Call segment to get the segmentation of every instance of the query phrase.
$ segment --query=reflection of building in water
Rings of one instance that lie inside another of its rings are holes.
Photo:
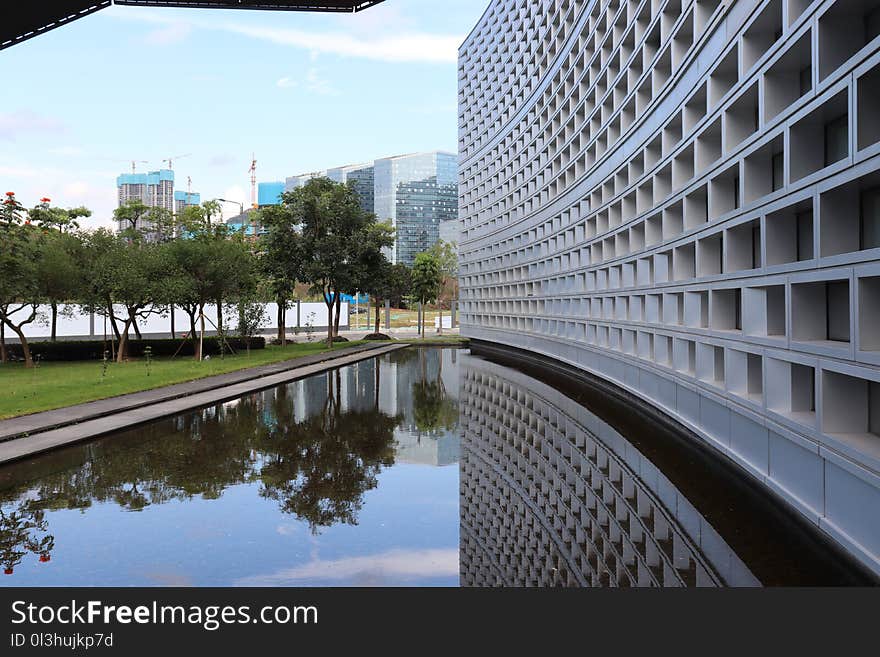
[[[438,466],[447,466],[458,462],[460,454],[460,439],[457,432],[448,432],[440,437],[420,436],[404,430],[395,430],[396,462],[403,463]]]
[[[760,583],[719,535],[670,481],[620,434],[582,406],[547,385],[507,368],[466,356],[461,378],[461,583],[465,586],[646,586],[719,585],[748,586]]]

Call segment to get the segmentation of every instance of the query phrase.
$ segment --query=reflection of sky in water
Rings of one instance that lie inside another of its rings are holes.
[[[459,582],[459,488],[456,401],[445,390],[447,384],[457,385],[457,356],[451,350],[411,351],[405,356],[383,357],[377,400],[374,361],[366,361],[330,377],[322,375],[290,385],[280,401],[269,391],[248,402],[226,404],[219,414],[215,408],[196,414],[200,419],[184,426],[171,419],[154,426],[154,434],[141,435],[138,430],[66,451],[63,458],[33,460],[21,471],[0,471],[0,498],[5,512],[44,496],[46,529],[55,538],[49,563],[41,563],[35,553],[27,554],[14,564],[14,574],[0,578],[0,585],[196,585],[314,586],[423,585],[457,586]],[[333,414],[334,403],[341,417],[351,413],[357,425],[337,423],[352,435],[355,451],[337,448],[335,436],[311,437],[321,423],[305,425],[302,435],[284,436],[284,426]],[[90,490],[82,482],[94,475],[103,486],[113,474],[120,478],[110,492],[95,493],[90,505],[69,503],[71,481],[79,481],[77,491]],[[352,514],[355,524],[336,521],[320,527],[297,515],[302,509],[319,517],[343,509],[338,515]],[[118,503],[132,498],[131,481],[152,502],[136,513]],[[286,513],[281,510],[287,494],[297,503],[304,489],[308,498],[334,496]],[[372,417],[378,400],[379,417],[397,417],[382,435],[395,462],[385,456],[377,435],[385,423]],[[284,452],[284,440],[293,440],[302,447]],[[295,481],[276,481],[278,474],[296,473]],[[204,489],[219,491],[217,499],[203,499]],[[360,451],[360,431],[369,444]],[[283,418],[284,408],[292,408],[293,417]],[[264,494],[270,486],[276,497]]]

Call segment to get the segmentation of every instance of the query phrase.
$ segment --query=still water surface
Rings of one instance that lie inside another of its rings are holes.
[[[689,443],[564,373],[457,349],[408,349],[0,469],[0,585],[362,586],[383,585],[459,586],[538,585],[570,586],[729,585],[859,583],[862,573],[737,475]]]

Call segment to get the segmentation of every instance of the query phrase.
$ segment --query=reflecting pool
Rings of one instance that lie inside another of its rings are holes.
[[[477,356],[460,349],[410,348],[221,404],[0,468],[0,585],[365,586],[411,585],[426,586],[663,586],[857,583],[865,575],[803,524],[768,501],[741,476],[674,433],[566,373],[499,356]]]

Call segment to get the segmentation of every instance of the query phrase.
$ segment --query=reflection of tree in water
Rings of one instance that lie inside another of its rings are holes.
[[[44,518],[45,512],[40,509],[32,508],[28,502],[21,502],[16,509],[0,507],[0,561],[7,576],[13,574],[14,569],[28,553],[38,555],[41,562],[49,561],[51,552],[54,546],[54,537],[48,533],[48,524]]]
[[[432,436],[454,430],[458,423],[458,407],[454,400],[448,396],[442,377],[442,368],[443,360],[441,350],[435,350],[439,357],[439,362],[435,379],[430,381],[427,370],[427,351],[423,349],[418,349],[421,369],[421,376],[413,387],[413,416],[417,430]]]
[[[59,509],[86,509],[96,503],[113,503],[128,511],[140,511],[154,505],[197,498],[218,499],[227,487],[260,481],[262,497],[276,501],[282,511],[308,522],[313,532],[336,523],[356,524],[364,493],[376,486],[381,467],[394,465],[393,431],[400,420],[380,412],[377,399],[372,410],[344,410],[354,403],[342,404],[339,372],[328,374],[325,405],[300,422],[296,422],[291,387],[281,387],[245,398],[233,404],[220,405],[127,432],[102,441],[56,453],[0,471],[0,558],[11,568],[30,552],[47,561],[55,541],[50,535],[38,539],[38,533],[48,531],[44,511]]]
[[[363,494],[377,486],[377,477],[383,466],[391,466],[394,462],[393,430],[399,421],[376,410],[343,412],[339,370],[327,373],[327,400],[321,412],[299,423],[285,422],[279,424],[276,431],[269,431],[258,445],[266,460],[261,465],[262,496],[279,502],[281,510],[308,521],[312,531],[338,523],[357,524],[357,515],[362,506]]]

